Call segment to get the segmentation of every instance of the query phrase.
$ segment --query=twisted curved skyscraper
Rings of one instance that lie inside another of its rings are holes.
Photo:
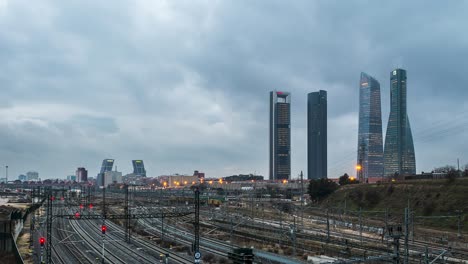
[[[359,114],[358,147],[358,151],[357,164],[361,165],[363,180],[366,180],[370,177],[383,177],[383,148],[382,129],[381,106],[380,83],[376,80],[365,73],[361,73],[359,99],[360,103]]]
[[[390,86],[391,90],[391,106],[385,141],[384,156],[384,172],[385,176],[392,176],[396,174],[401,175],[410,175],[416,173],[416,169],[415,154],[411,129],[409,119],[407,113],[407,80],[406,71],[402,69],[396,69],[391,72]]]

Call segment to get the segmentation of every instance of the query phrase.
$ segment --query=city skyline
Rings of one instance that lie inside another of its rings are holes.
[[[405,68],[411,76],[411,86],[408,92],[408,105],[417,160],[417,172],[426,171],[445,164],[468,163],[466,153],[468,136],[461,132],[468,128],[468,90],[464,88],[468,78],[464,72],[467,52],[464,26],[467,22],[468,2],[436,3],[412,2],[391,3],[351,2],[342,3],[297,1],[293,4],[270,2],[247,3],[202,1],[195,3],[140,1],[130,4],[120,1],[107,4],[88,1],[76,4],[65,1],[0,1],[1,72],[0,83],[2,91],[0,114],[0,163],[9,166],[9,179],[30,170],[37,170],[43,178],[63,178],[74,173],[77,167],[86,167],[90,176],[98,174],[103,157],[111,157],[118,161],[119,170],[129,172],[133,170],[130,160],[136,157],[144,160],[148,177],[176,172],[189,173],[199,168],[209,177],[255,172],[268,176],[268,121],[269,107],[265,97],[273,89],[290,91],[293,97],[291,108],[291,177],[296,179],[301,170],[307,171],[307,93],[326,89],[328,101],[328,178],[336,178],[344,173],[355,174],[359,113],[357,77],[360,72],[368,72],[381,83],[383,131],[386,130],[390,107],[389,72],[395,68]],[[424,15],[434,19],[420,20],[421,3],[424,3]],[[6,175],[2,168],[0,178]]]

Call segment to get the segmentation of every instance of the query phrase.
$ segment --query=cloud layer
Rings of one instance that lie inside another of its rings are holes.
[[[30,170],[37,170],[43,178],[62,178],[73,173],[77,166],[87,166],[91,175],[96,175],[103,158],[115,158],[118,168],[126,173],[131,171],[131,159],[144,159],[150,176],[168,173],[190,173],[197,168],[214,177],[253,172],[268,175],[268,92],[273,89],[292,92],[292,175],[306,170],[306,93],[323,89],[328,91],[329,129],[329,177],[337,177],[345,172],[351,173],[356,160],[359,74],[364,70],[381,82],[384,131],[388,120],[390,71],[397,66],[408,70],[408,109],[415,140],[417,171],[429,170],[438,165],[453,164],[459,157],[463,163],[468,162],[467,150],[468,104],[467,76],[468,38],[466,31],[468,5],[464,2],[436,3],[418,2],[328,1],[324,2],[296,1],[289,3],[282,1],[114,1],[110,4],[93,1],[50,1],[0,0],[0,163],[9,164],[11,178]]]

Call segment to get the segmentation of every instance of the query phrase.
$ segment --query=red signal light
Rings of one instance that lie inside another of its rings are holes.
[[[93,207],[93,205],[91,204],[89,204],[89,209],[92,209]]]
[[[53,196],[51,196],[51,200],[54,201],[55,199],[55,197]]]
[[[80,209],[83,209],[84,208],[83,204],[80,204]]]
[[[43,238],[42,236],[39,240],[41,246],[44,246],[45,240],[44,236]]]
[[[107,226],[106,225],[102,225],[101,230],[103,235],[104,233],[105,235],[107,228]]]
[[[78,212],[75,213],[75,218],[80,218],[80,213]]]

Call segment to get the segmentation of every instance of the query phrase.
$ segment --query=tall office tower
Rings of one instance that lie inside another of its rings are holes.
[[[76,181],[79,182],[87,182],[88,180],[88,172],[84,167],[81,167],[77,168],[75,176],[76,176]]]
[[[307,137],[308,171],[307,179],[314,179],[327,178],[327,92],[322,90],[308,94],[308,113],[307,115],[308,125]]]
[[[270,94],[270,143],[269,141],[270,151],[269,170],[270,180],[279,180],[290,179],[291,171],[291,136],[290,129],[291,122],[290,107],[291,97],[289,92],[271,91]]]
[[[391,90],[391,103],[390,114],[386,133],[384,153],[384,175],[386,176],[416,174],[416,167],[414,147],[410,124],[407,113],[407,80],[406,71],[402,69],[395,69],[391,74],[390,84]]]
[[[359,99],[359,119],[358,144],[357,163],[360,167],[357,172],[358,177],[362,175],[361,182],[366,182],[369,177],[383,177],[383,146],[382,129],[381,106],[380,83],[376,80],[365,73],[361,73]]]
[[[97,176],[97,180],[96,185],[99,186],[103,186],[104,180],[104,176],[105,172],[110,171],[112,171],[114,160],[112,159],[104,159],[102,163],[101,169],[99,174]]]
[[[132,160],[133,167],[134,171],[132,172],[136,175],[139,175],[145,177],[146,177],[146,171],[144,165],[143,160]]]

